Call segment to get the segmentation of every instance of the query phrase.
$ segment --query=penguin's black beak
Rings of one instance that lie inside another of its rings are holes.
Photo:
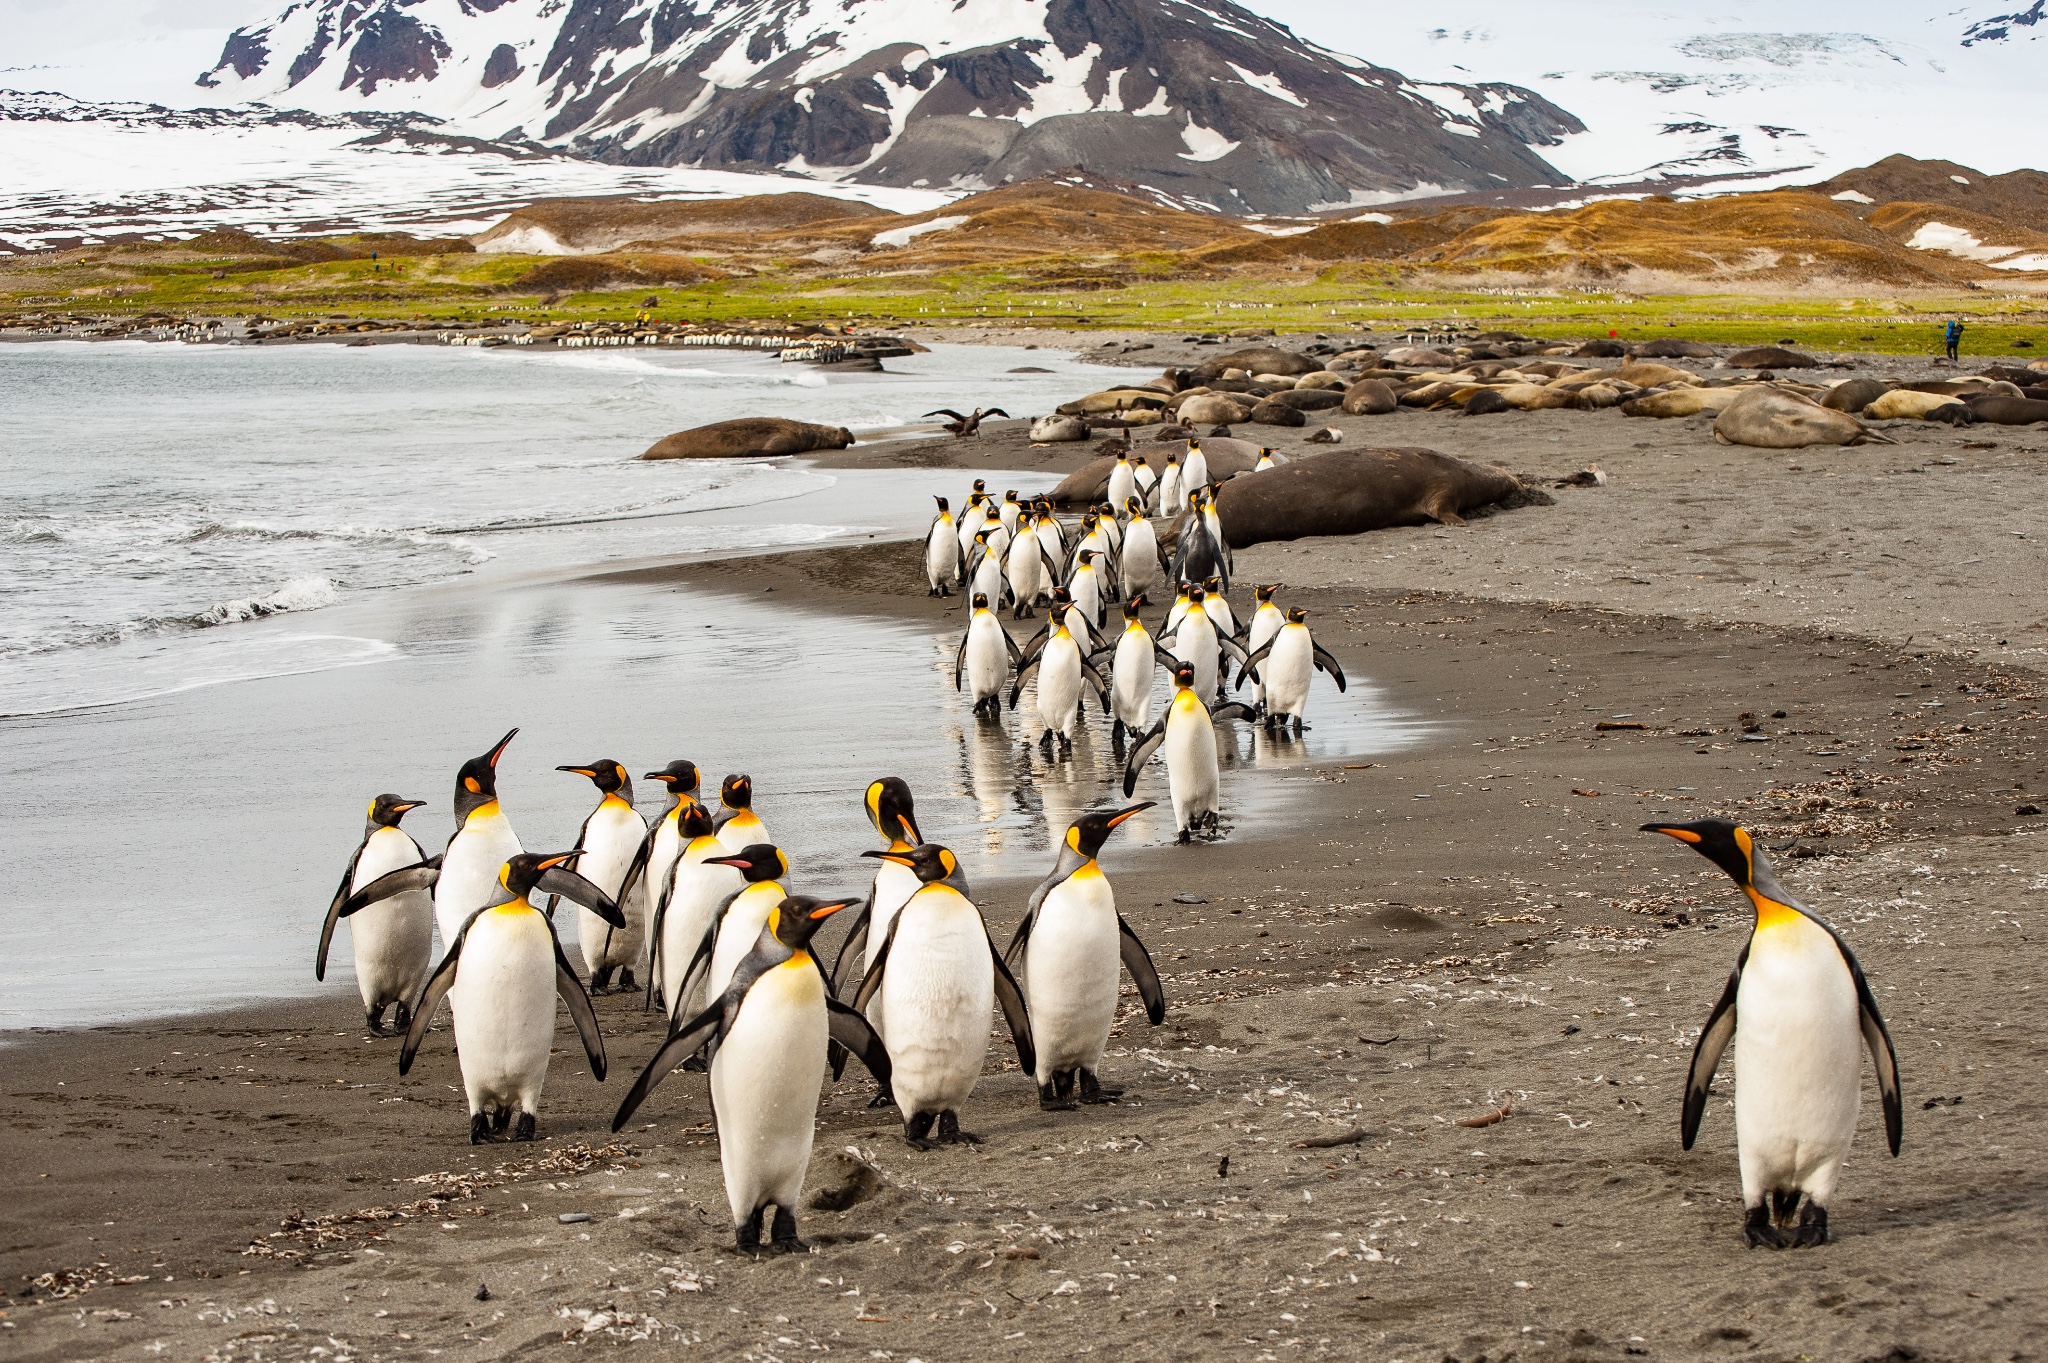
[[[514,727],[486,754],[485,759],[487,765],[495,769],[502,753],[519,731],[518,727]]]
[[[923,843],[924,839],[913,818],[908,815],[898,815],[898,821],[907,839],[913,846]]]
[[[596,774],[593,769],[575,766],[557,766],[558,771],[576,774],[591,779],[595,779]]]
[[[1156,802],[1147,801],[1127,808],[1111,816],[1107,821],[1108,827],[1114,828],[1143,811],[1155,807]]]
[[[906,867],[915,868],[916,862],[911,856],[890,851],[869,849],[859,854],[864,857],[889,861]]]

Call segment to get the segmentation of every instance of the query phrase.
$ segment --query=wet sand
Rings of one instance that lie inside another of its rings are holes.
[[[1104,1081],[1129,1087],[1118,1105],[1043,1115],[1001,1046],[963,1119],[983,1146],[913,1152],[855,1070],[825,1098],[811,1186],[861,1200],[803,1217],[813,1255],[746,1262],[734,1257],[702,1077],[675,1075],[608,1150],[609,1113],[660,1037],[628,998],[600,999],[614,1076],[593,1084],[565,1021],[536,1146],[471,1148],[445,1035],[401,1083],[393,1043],[364,1036],[351,990],[209,1018],[32,1037],[4,1052],[11,1195],[0,1214],[10,1356],[293,1358],[487,1358],[644,1336],[721,1357],[1041,1358],[1048,1348],[1117,1358],[2031,1358],[2048,1332],[2048,1295],[2030,1256],[2044,1232],[2038,887],[2048,886],[2040,816],[2015,813],[2048,793],[2039,670],[2048,603],[2038,564],[2043,477],[2024,431],[1925,431],[1898,447],[1770,453],[1722,448],[1690,423],[1553,412],[1471,420],[1424,413],[1369,419],[1376,443],[1421,444],[1553,476],[1598,461],[1614,481],[1454,530],[1428,527],[1244,551],[1242,581],[1284,581],[1348,671],[1383,688],[1391,708],[1444,721],[1421,747],[1240,779],[1300,784],[1291,812],[1194,848],[1111,843],[1103,863],[1167,982],[1168,1023],[1150,1029],[1130,996]],[[1679,1151],[1677,1105],[1690,1046],[1748,930],[1732,888],[1707,862],[1635,825],[1712,811],[1754,823],[1793,891],[1836,924],[1860,955],[1897,1039],[1907,1113],[1902,1157],[1886,1157],[1872,1083],[1826,1249],[1778,1254],[1744,1249],[1726,1076],[1693,1153]],[[904,544],[883,544],[651,570],[712,593],[791,596],[847,620],[942,621]],[[999,941],[1018,920],[1031,876],[975,878]],[[994,442],[919,443],[915,457],[946,465],[1024,468]],[[400,1206],[400,1219],[322,1220]],[[1455,1125],[1512,1104],[1496,1125]],[[1319,688],[1309,719],[1342,702]]]

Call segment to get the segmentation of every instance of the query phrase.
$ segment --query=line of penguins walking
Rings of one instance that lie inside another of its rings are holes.
[[[1090,689],[1111,721],[1112,752],[1124,763],[1123,792],[1132,797],[1142,767],[1162,748],[1179,842],[1190,842],[1198,830],[1216,831],[1220,815],[1220,762],[1214,724],[1239,720],[1302,732],[1313,674],[1320,669],[1343,691],[1349,686],[1341,664],[1312,637],[1304,608],[1282,608],[1273,600],[1280,584],[1256,586],[1254,614],[1240,625],[1227,595],[1235,562],[1222,531],[1199,443],[1191,440],[1186,466],[1173,456],[1159,477],[1121,451],[1108,479],[1109,500],[1087,510],[1070,533],[1044,497],[1021,503],[1012,489],[998,501],[978,478],[957,519],[942,495],[925,538],[925,572],[931,597],[970,592],[970,620],[956,651],[952,685],[971,694],[975,716],[998,722],[1004,706],[1017,710],[1025,683],[1034,673],[1038,744],[1048,756],[1069,757]],[[1169,564],[1147,509],[1182,507],[1174,554]],[[1170,580],[1178,590],[1155,637],[1141,618],[1151,592]],[[1048,620],[1021,648],[999,617],[1007,603],[1013,620],[1032,619],[1043,604]],[[1164,714],[1154,720],[1155,672],[1161,667],[1175,688]],[[1108,635],[1109,604],[1121,602],[1122,629]],[[1250,704],[1228,699],[1249,680],[1255,684]]]
[[[726,777],[715,814],[699,802],[697,767],[680,760],[646,776],[665,785],[669,805],[651,824],[635,808],[628,772],[613,760],[557,768],[592,780],[600,799],[567,853],[525,852],[499,802],[495,770],[516,729],[457,773],[454,833],[442,854],[429,857],[399,824],[421,802],[382,794],[369,807],[364,835],[328,907],[315,964],[323,980],[337,924],[349,921],[359,991],[371,1031],[401,1037],[399,1073],[408,1074],[438,1009],[449,1007],[474,1142],[534,1139],[560,998],[600,1082],[609,1066],[591,995],[640,991],[668,1017],[667,1038],[622,1100],[611,1125],[618,1131],[676,1068],[707,1069],[721,1159],[739,1249],[779,1248],[803,1249],[795,1225],[824,1077],[857,1056],[878,1083],[872,1106],[897,1106],[911,1146],[978,1141],[959,1121],[986,1063],[992,1015],[1000,1009],[1021,1069],[1034,1078],[1041,1108],[1054,1112],[1121,1096],[1098,1076],[1127,970],[1154,1026],[1165,1020],[1163,987],[1145,946],[1122,916],[1096,857],[1116,828],[1153,804],[1086,812],[1066,830],[1053,871],[1032,893],[1007,948],[999,950],[954,852],[922,838],[909,785],[895,776],[871,782],[863,803],[883,846],[862,854],[879,862],[868,895],[824,898],[789,893],[790,862],[754,811],[749,777]],[[825,922],[851,909],[853,923],[829,968],[813,940]],[[568,958],[554,920],[562,900],[575,906],[582,970]],[[435,927],[447,947],[438,964],[430,959]]]

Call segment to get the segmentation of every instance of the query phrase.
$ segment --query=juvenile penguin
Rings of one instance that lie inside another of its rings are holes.
[[[746,886],[739,870],[721,860],[727,852],[713,830],[711,815],[698,804],[685,807],[677,826],[683,844],[666,877],[658,906],[649,926],[651,987],[658,982],[666,1014],[673,1023],[693,1015],[695,1010],[687,975],[701,945],[711,937],[719,908]]]
[[[546,856],[519,852],[501,866],[496,896],[465,919],[421,995],[400,1053],[399,1073],[408,1074],[436,1008],[445,996],[453,1013],[455,1041],[471,1118],[470,1141],[479,1145],[505,1129],[516,1110],[518,1121],[512,1140],[532,1141],[555,1028],[555,997],[567,1004],[596,1080],[606,1076],[605,1050],[591,1004],[546,915],[529,903],[535,889],[572,899],[617,928],[624,921],[615,902],[565,865],[575,853]]]
[[[1146,801],[1116,812],[1091,811],[1069,826],[1053,873],[1035,889],[1004,957],[1019,974],[1031,1022],[1041,1109],[1072,1110],[1077,1079],[1082,1103],[1101,1103],[1120,1096],[1123,1090],[1102,1088],[1097,1073],[1116,1016],[1120,966],[1129,970],[1154,1027],[1164,1021],[1165,1005],[1159,977],[1143,944],[1117,912],[1113,890],[1095,860],[1112,830],[1154,804]]]
[[[582,826],[576,845],[579,849],[570,868],[617,904],[625,920],[624,927],[614,927],[589,910],[580,908],[577,919],[579,946],[590,975],[589,991],[596,996],[609,992],[615,971],[622,991],[634,988],[634,970],[644,952],[646,923],[641,895],[626,893],[642,865],[639,859],[649,832],[645,818],[634,809],[632,783],[623,765],[609,758],[582,766],[559,766],[557,770],[589,778],[600,792],[599,802]],[[551,897],[547,909],[551,918],[555,905]]]
[[[914,870],[921,885],[899,910],[873,959],[854,1006],[861,1011],[878,997],[883,1003],[893,1093],[905,1124],[906,1142],[926,1150],[936,1122],[938,1142],[977,1141],[959,1126],[958,1109],[976,1088],[988,1049],[990,1012],[1000,1002],[1022,1068],[1033,1073],[1036,1064],[1026,1006],[1018,986],[999,956],[978,907],[948,880],[958,875],[959,864],[949,849],[928,842],[907,852],[869,850],[861,855],[896,862]]]
[[[1257,678],[1266,697],[1264,717],[1267,727],[1284,726],[1290,720],[1297,731],[1307,729],[1303,716],[1314,670],[1321,670],[1331,676],[1341,693],[1348,687],[1341,665],[1319,644],[1315,643],[1306,623],[1307,612],[1298,606],[1287,610],[1284,624],[1258,651],[1247,656],[1235,684],[1240,688],[1248,676]]]
[[[1692,1148],[1722,1052],[1733,1036],[1736,1048],[1736,1129],[1748,1244],[1774,1247],[1823,1245],[1829,1239],[1828,1210],[1840,1170],[1852,1147],[1860,1104],[1860,1052],[1867,1047],[1875,1066],[1890,1153],[1899,1152],[1903,1111],[1893,1044],[1859,962],[1841,937],[1782,889],[1748,828],[1719,818],[1681,824],[1645,823],[1641,831],[1661,833],[1687,843],[1730,875],[1755,909],[1753,930],[1697,1041],[1686,1085],[1681,1130],[1683,1148]]]
[[[725,778],[721,787],[721,807],[714,819],[714,827],[723,845],[731,852],[739,852],[753,845],[771,842],[766,827],[752,809],[753,789],[750,776],[733,773]]]
[[[996,719],[1000,717],[1002,685],[1011,666],[1021,666],[1023,660],[1019,649],[989,605],[990,597],[978,591],[972,598],[972,613],[957,654],[953,681],[956,692],[960,690],[963,673],[969,681],[973,698],[973,713],[981,719]]]
[[[930,525],[927,536],[925,566],[930,596],[947,596],[964,579],[964,564],[958,529],[944,496],[936,496],[937,513]]]
[[[501,807],[495,785],[495,766],[518,729],[514,727],[490,751],[463,764],[458,773],[454,798],[455,831],[442,855],[441,873],[434,886],[434,914],[445,951],[451,947],[462,924],[477,910],[493,900],[499,891],[499,872],[508,860],[523,849]]]
[[[748,1255],[760,1252],[763,1214],[773,1208],[769,1237],[774,1248],[787,1252],[804,1251],[795,1218],[812,1152],[819,1099],[830,1045],[835,1041],[860,1057],[886,1089],[890,1081],[890,1062],[882,1043],[859,1015],[830,996],[810,948],[822,922],[856,901],[788,896],[773,907],[753,947],[738,965],[730,985],[708,1008],[675,1029],[633,1086],[614,1118],[611,1130],[621,1131],[660,1080],[708,1044],[716,1048],[710,1067],[711,1101],[737,1248]]]
[[[1214,831],[1218,822],[1220,780],[1218,746],[1213,726],[1214,720],[1254,718],[1250,708],[1238,703],[1223,704],[1210,711],[1196,687],[1195,667],[1183,661],[1175,672],[1176,691],[1168,710],[1132,747],[1124,768],[1123,791],[1127,799],[1132,795],[1141,766],[1163,745],[1179,843],[1189,843],[1198,825]]]
[[[316,980],[323,980],[334,928],[345,915],[349,919],[357,981],[369,1030],[377,1036],[390,1035],[381,1022],[386,1007],[396,1004],[392,1028],[401,1035],[410,1024],[412,1006],[431,969],[434,922],[429,886],[438,875],[440,858],[428,859],[415,841],[398,827],[405,813],[423,803],[384,793],[369,804],[363,838],[349,861],[323,923],[316,960]],[[348,900],[394,872],[411,872],[405,883],[415,886],[370,898],[353,914],[343,913]]]
[[[1049,633],[1041,646],[1027,652],[1011,688],[1009,707],[1016,710],[1026,676],[1037,669],[1036,707],[1043,729],[1039,744],[1050,754],[1056,739],[1061,753],[1070,753],[1084,679],[1095,689],[1107,713],[1109,701],[1105,682],[1087,659],[1061,614],[1055,614]]]

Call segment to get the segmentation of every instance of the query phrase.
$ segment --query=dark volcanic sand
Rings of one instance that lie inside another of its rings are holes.
[[[7,1358],[295,1358],[488,1358],[645,1336],[732,1358],[1042,1359],[1048,1350],[1114,1357],[2005,1359],[2037,1358],[2048,1335],[2041,1116],[2040,817],[2015,814],[2048,786],[2040,708],[2042,474],[2019,432],[1930,432],[1901,448],[1731,452],[1687,424],[1563,412],[1491,419],[1381,418],[1400,440],[1555,474],[1597,458],[1615,483],[1448,531],[1429,527],[1246,551],[1242,581],[1285,580],[1346,668],[1447,727],[1433,744],[1372,765],[1332,763],[1287,777],[1303,787],[1296,820],[1186,849],[1109,847],[1104,864],[1167,980],[1167,1025],[1128,1015],[1103,1077],[1131,1091],[1117,1106],[1041,1115],[1026,1078],[997,1062],[962,1116],[984,1146],[912,1152],[855,1069],[825,1099],[811,1189],[876,1190],[846,1210],[805,1213],[811,1256],[735,1258],[701,1076],[673,1076],[612,1153],[581,1159],[660,1036],[629,998],[600,999],[615,1074],[593,1085],[566,1020],[536,1146],[470,1148],[446,1032],[400,1082],[392,1042],[365,1039],[352,991],[218,1017],[28,1037],[5,1051]],[[1862,958],[1897,1039],[1907,1110],[1903,1156],[1886,1158],[1872,1083],[1826,1249],[1780,1253],[1743,1249],[1727,1074],[1693,1153],[1679,1151],[1677,1106],[1690,1044],[1741,945],[1748,915],[1718,870],[1637,823],[1713,811],[1754,822],[1792,890],[1840,927]],[[769,585],[832,609],[953,621],[917,584],[914,548],[890,545],[689,566],[692,581],[756,594]],[[975,884],[1000,941],[1016,922],[1027,884]],[[918,458],[1014,469],[1014,451],[924,443]],[[281,1220],[412,1204],[411,1216],[279,1232]],[[1452,1124],[1512,1102],[1512,1116],[1482,1129]]]

